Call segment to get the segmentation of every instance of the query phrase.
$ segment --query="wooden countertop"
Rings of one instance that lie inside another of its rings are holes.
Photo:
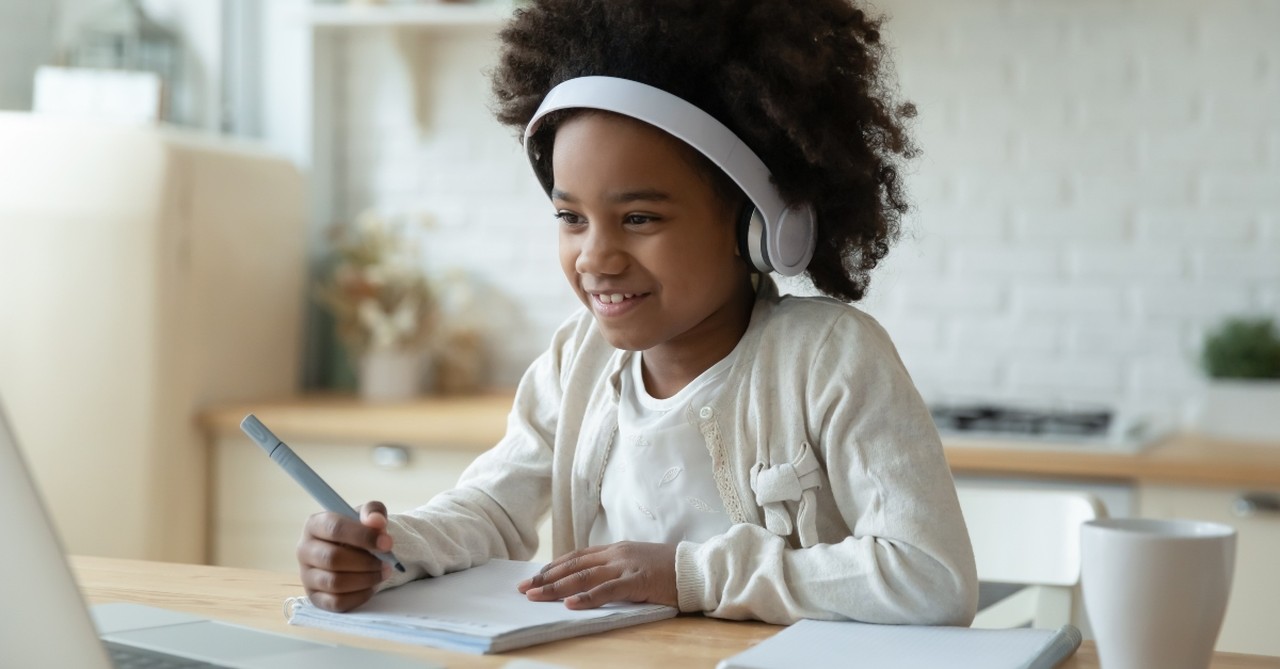
[[[1021,449],[1015,442],[1006,443],[990,442],[956,445],[944,442],[946,456],[954,473],[1025,475],[1064,478],[1090,478],[1130,480],[1151,483],[1220,486],[1251,486],[1280,488],[1280,444],[1254,444],[1224,441],[1192,433],[1176,433],[1138,453],[1115,453],[1092,451],[1071,451],[1070,447],[1048,448],[1041,444],[1030,444]]]
[[[433,397],[400,403],[370,404],[346,395],[316,395],[278,401],[243,403],[216,407],[203,411],[198,418],[199,425],[208,433],[215,436],[240,435],[239,424],[246,414],[253,413],[282,439],[307,440],[330,442],[386,443],[444,447],[481,452],[495,445],[505,435],[507,415],[513,403],[513,393],[505,390],[475,396]]]
[[[510,390],[468,397],[436,397],[395,404],[366,404],[350,396],[311,396],[280,401],[235,404],[210,408],[199,415],[199,425],[212,436],[240,435],[239,422],[250,411],[284,439],[333,442],[388,443],[480,451],[490,447],[503,437],[512,400]],[[1066,478],[1091,478],[1194,485],[1280,488],[1280,445],[1231,442],[1180,432],[1136,454],[1077,450],[1038,443],[1020,445],[1014,442],[944,442],[947,459],[956,474],[988,474]]]

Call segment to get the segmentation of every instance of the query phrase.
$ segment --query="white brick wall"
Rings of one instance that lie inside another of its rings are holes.
[[[1227,313],[1260,312],[1280,316],[1280,38],[1280,3],[1269,0],[883,0],[903,94],[920,106],[916,135],[925,154],[909,176],[915,209],[905,239],[878,271],[866,308],[885,323],[922,390],[931,398],[1007,398],[1047,402],[1117,402],[1178,416],[1201,382],[1194,363],[1204,330]],[[499,381],[512,382],[545,344],[556,324],[576,307],[556,262],[554,222],[512,135],[490,119],[484,69],[493,63],[493,43],[475,33],[423,32],[397,43],[389,31],[353,31],[346,39],[339,99],[340,212],[347,216],[370,204],[426,217],[436,224],[424,233],[424,261],[429,268],[463,267],[511,299],[490,311],[501,324]]]

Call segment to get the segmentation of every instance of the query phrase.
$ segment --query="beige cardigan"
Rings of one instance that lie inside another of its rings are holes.
[[[712,459],[717,488],[734,527],[705,543],[681,542],[676,553],[679,608],[718,617],[788,624],[802,618],[849,619],[881,623],[968,625],[976,611],[977,583],[973,555],[952,480],[935,427],[885,331],[872,318],[854,307],[829,299],[779,296],[771,280],[762,280],[750,322],[720,396],[695,412]],[[465,470],[456,488],[407,513],[392,514],[390,532],[408,574],[396,574],[387,586],[467,568],[496,557],[526,559],[536,551],[538,522],[550,508],[556,556],[585,546],[600,505],[600,484],[616,426],[620,374],[633,353],[612,348],[597,331],[592,316],[584,310],[559,329],[549,350],[534,362],[519,385],[504,439]]]

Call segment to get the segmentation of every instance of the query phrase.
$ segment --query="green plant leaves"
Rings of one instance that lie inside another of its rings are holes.
[[[1207,374],[1213,378],[1261,379],[1280,379],[1280,334],[1271,318],[1229,318],[1206,338],[1202,355],[1202,363]]]

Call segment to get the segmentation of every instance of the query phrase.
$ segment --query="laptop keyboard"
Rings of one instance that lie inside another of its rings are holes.
[[[220,666],[203,662],[124,645],[109,641],[104,641],[113,666],[117,669],[179,669],[202,668],[215,668]]]

